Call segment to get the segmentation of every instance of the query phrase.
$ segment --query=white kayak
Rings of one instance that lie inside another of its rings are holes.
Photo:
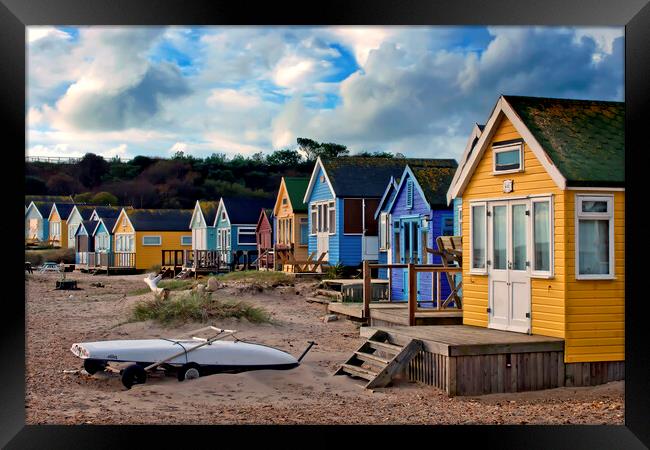
[[[119,362],[135,362],[152,364],[180,352],[184,352],[166,363],[174,365],[181,365],[192,361],[203,366],[240,367],[288,368],[297,366],[299,362],[295,357],[281,350],[263,345],[238,341],[216,341],[192,350],[203,342],[195,340],[141,339],[143,340],[113,340],[72,344],[71,352],[80,358],[96,360]]]
[[[140,384],[146,381],[146,372],[160,367],[168,371],[175,371],[179,381],[219,372],[235,372],[265,369],[283,370],[296,368],[314,343],[310,342],[306,350],[297,358],[287,352],[261,344],[245,342],[240,340],[230,341],[218,340],[235,334],[235,330],[223,330],[212,326],[197,331],[208,329],[218,331],[218,334],[208,339],[195,338],[189,339],[163,339],[116,340],[76,343],[71,346],[71,353],[84,360],[84,369],[90,374],[106,369],[109,362],[133,363],[121,371],[123,385],[129,388],[134,384]]]

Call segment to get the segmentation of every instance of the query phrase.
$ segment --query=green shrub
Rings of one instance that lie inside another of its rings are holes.
[[[328,279],[339,279],[343,277],[345,272],[345,268],[340,262],[335,265],[329,266],[326,270],[326,275]]]
[[[214,299],[209,295],[192,292],[188,294],[169,298],[165,300],[158,298],[139,302],[134,305],[131,316],[131,321],[138,321],[153,320],[163,324],[191,322],[208,322],[217,319],[236,318],[240,319],[244,318],[255,323],[270,322],[270,315],[265,310],[245,302],[231,299],[222,300]]]

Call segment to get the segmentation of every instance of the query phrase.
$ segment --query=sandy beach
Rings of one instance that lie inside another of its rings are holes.
[[[187,323],[177,327],[164,327],[152,322],[128,322],[133,304],[154,294],[130,295],[145,286],[142,275],[115,276],[91,275],[74,272],[66,278],[78,280],[79,291],[58,291],[54,289],[58,274],[32,274],[26,276],[27,347],[26,352],[26,420],[27,424],[429,424],[624,424],[624,382],[584,388],[566,388],[524,393],[450,398],[436,388],[406,381],[392,387],[371,391],[363,389],[363,382],[344,376],[331,376],[335,369],[364,341],[359,335],[358,324],[342,319],[326,323],[320,319],[326,314],[325,305],[305,302],[305,294],[315,287],[313,281],[298,282],[291,286],[248,290],[243,283],[229,284],[211,295],[244,300],[267,310],[272,316],[272,323],[256,324],[244,320],[228,319],[210,325],[238,330],[237,338],[274,346],[297,356],[303,351],[309,339],[317,342],[298,368],[286,371],[265,370],[235,374],[218,374],[180,383],[173,377],[151,376],[146,384],[125,390],[117,374],[105,372],[91,376],[81,370],[82,362],[69,351],[71,343],[96,340],[171,337],[207,324]],[[104,287],[92,287],[91,282],[103,282]]]

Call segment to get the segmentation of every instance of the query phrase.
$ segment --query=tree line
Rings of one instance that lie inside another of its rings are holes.
[[[138,156],[128,161],[123,161],[118,158],[107,159],[89,152],[76,164],[61,164],[41,162],[26,162],[26,195],[72,195],[76,201],[92,204],[109,204],[130,205],[140,208],[192,208],[197,199],[218,199],[222,196],[242,197],[246,196],[275,197],[282,176],[310,176],[314,162],[319,156],[329,158],[350,156],[350,151],[345,145],[319,142],[306,138],[297,138],[297,149],[281,149],[268,154],[260,152],[250,156],[236,155],[230,158],[224,153],[214,153],[204,158],[195,157],[180,151],[167,159],[154,157]],[[384,152],[364,152],[354,155],[359,156],[391,158],[400,155]]]

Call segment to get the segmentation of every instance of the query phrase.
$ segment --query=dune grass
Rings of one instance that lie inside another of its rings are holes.
[[[158,283],[158,287],[167,289],[171,291],[188,290],[192,288],[195,280],[182,280],[170,279],[168,280],[162,280]],[[134,296],[143,295],[151,292],[150,288],[145,286],[145,287],[140,288],[129,291],[128,296]]]
[[[244,271],[230,272],[222,275],[218,275],[217,278],[221,281],[246,281],[255,282],[278,283],[293,283],[293,277],[283,272],[249,270],[251,271]]]
[[[138,321],[153,320],[163,324],[173,324],[188,322],[207,322],[217,319],[233,318],[244,319],[254,323],[261,323],[270,322],[270,316],[266,310],[242,301],[231,299],[214,299],[209,295],[192,292],[171,297],[166,300],[156,299],[138,302],[134,305],[131,316],[131,321]]]

